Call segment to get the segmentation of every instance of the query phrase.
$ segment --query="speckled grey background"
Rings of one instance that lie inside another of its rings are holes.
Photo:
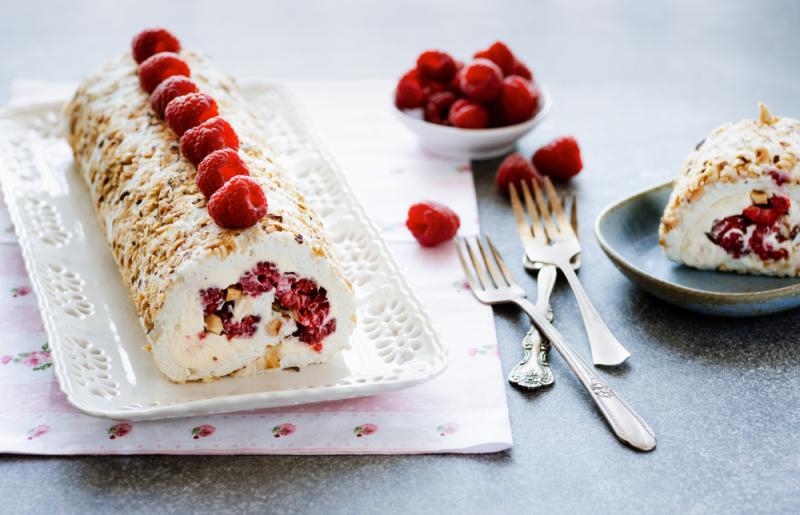
[[[584,393],[559,359],[554,358],[555,388],[536,395],[507,390],[516,446],[509,452],[481,456],[297,457],[0,457],[0,512],[176,512],[209,510],[338,513],[380,512],[751,513],[796,512],[800,502],[800,320],[797,312],[749,320],[714,319],[693,315],[655,300],[629,284],[602,255],[591,233],[591,224],[603,206],[621,196],[670,176],[693,145],[719,122],[754,115],[756,101],[763,98],[775,112],[800,117],[800,4],[791,1],[731,2],[435,2],[253,2],[45,2],[4,2],[0,21],[0,103],[7,100],[14,76],[75,81],[124,45],[140,27],[157,23],[172,27],[186,42],[204,49],[238,77],[357,78],[396,77],[420,49],[436,45],[463,55],[499,36],[511,43],[555,93],[556,105],[550,121],[521,145],[526,154],[554,135],[572,132],[581,142],[587,167],[574,186],[580,195],[584,262],[581,277],[610,325],[634,355],[629,365],[609,375],[609,380],[656,429],[660,445],[651,455],[632,452],[614,440]],[[509,256],[520,252],[506,203],[495,195],[491,183],[496,161],[474,166],[482,219]],[[497,310],[497,326],[504,368],[512,366],[526,323],[517,311]],[[553,298],[559,327],[588,356],[574,299],[559,285]]]

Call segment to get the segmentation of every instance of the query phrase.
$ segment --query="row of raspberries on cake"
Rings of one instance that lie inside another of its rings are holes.
[[[200,91],[192,80],[190,67],[178,54],[181,48],[179,40],[167,30],[161,28],[145,29],[135,36],[132,42],[132,56],[139,65],[138,76],[142,89],[149,94],[152,108],[180,138],[181,154],[197,167],[196,182],[199,189],[208,199],[209,214],[220,227],[231,229],[247,228],[254,225],[267,213],[267,200],[263,190],[255,180],[250,177],[250,172],[238,152],[239,142],[237,134],[228,122],[220,116],[217,104],[213,97]]]

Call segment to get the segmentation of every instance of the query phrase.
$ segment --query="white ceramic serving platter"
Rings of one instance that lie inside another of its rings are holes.
[[[292,405],[362,396],[400,389],[432,379],[443,371],[447,362],[446,352],[427,315],[405,281],[371,221],[366,216],[338,168],[313,135],[293,99],[281,86],[254,83],[243,90],[255,111],[277,158],[322,218],[346,273],[355,286],[358,308],[358,326],[349,349],[330,362],[296,371],[276,370],[252,377],[226,378],[206,383],[173,384],[162,375],[145,347],[147,343],[136,312],[100,228],[85,184],[74,166],[70,148],[61,135],[61,104],[45,104],[0,112],[0,180],[39,305],[60,386],[70,404],[91,415],[130,420],[167,418]]]

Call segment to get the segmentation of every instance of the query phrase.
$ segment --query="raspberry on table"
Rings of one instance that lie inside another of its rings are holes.
[[[250,175],[248,168],[236,150],[229,148],[225,148],[213,152],[207,156],[200,162],[196,175],[196,183],[200,191],[208,198],[209,198],[231,178],[238,175]]]
[[[484,59],[476,59],[459,73],[460,77],[460,88],[467,97],[478,102],[490,102],[496,99],[502,90],[502,72],[498,66],[490,60]]]
[[[422,107],[426,99],[426,94],[420,81],[416,70],[411,70],[402,76],[397,85],[395,93],[395,105],[400,109],[412,109]]]
[[[567,136],[555,139],[535,152],[532,158],[533,163],[536,169],[541,173],[557,179],[568,179],[578,174],[581,170],[583,166],[579,147],[577,142],[572,136]]]
[[[149,94],[163,81],[169,77],[178,75],[190,77],[190,69],[188,65],[178,54],[169,52],[162,52],[153,55],[148,58],[139,65],[138,74],[141,87]]]
[[[427,78],[446,83],[449,83],[456,71],[456,61],[448,54],[439,50],[427,50],[419,55],[417,62],[417,69],[422,77]]]
[[[219,115],[217,103],[210,95],[200,92],[196,92],[177,97],[170,101],[165,110],[165,119],[169,126],[177,135],[181,136],[189,129]]]
[[[161,28],[150,28],[142,31],[135,36],[132,41],[132,56],[137,63],[141,63],[152,55],[163,52],[179,52],[181,48],[180,42],[172,33],[165,29]]]
[[[519,76],[512,75],[504,78],[498,106],[500,115],[504,125],[510,125],[520,123],[532,118],[538,109],[540,93],[537,88],[533,87],[527,80]]]
[[[481,105],[468,99],[460,98],[454,102],[450,108],[448,119],[449,123],[455,127],[469,129],[480,129],[488,127],[489,121],[489,112]]]
[[[190,78],[180,75],[176,75],[166,79],[157,86],[150,97],[152,107],[160,117],[163,117],[167,106],[174,98],[199,91],[196,85]]]
[[[517,185],[521,182],[529,183],[534,180],[541,184],[542,177],[528,159],[517,153],[515,153],[506,157],[500,165],[495,178],[496,185],[501,192],[508,194],[509,190],[509,184],[513,183]]]
[[[406,225],[414,237],[423,247],[431,247],[452,239],[460,226],[460,219],[453,211],[440,203],[428,201],[415,204],[409,208]]]
[[[449,110],[451,106],[456,100],[456,96],[452,93],[448,91],[442,91],[431,95],[425,105],[424,114],[424,119],[429,122],[443,125],[447,124]]]
[[[233,177],[211,196],[208,205],[209,214],[220,227],[230,229],[239,229],[254,226],[267,212],[267,199],[261,186],[249,176],[239,175]]]
[[[231,148],[238,151],[239,145],[239,140],[234,130],[227,121],[220,117],[214,117],[186,131],[180,140],[181,153],[191,162],[197,166],[206,156],[217,150],[224,148]]]
[[[516,59],[513,53],[508,46],[498,40],[485,50],[479,51],[473,55],[474,58],[482,58],[487,59],[495,63],[501,70],[504,75],[509,75],[513,73]]]

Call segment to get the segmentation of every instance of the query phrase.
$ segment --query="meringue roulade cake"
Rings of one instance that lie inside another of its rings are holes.
[[[800,171],[800,121],[774,116],[761,104],[757,120],[744,120],[719,127],[700,143],[684,164],[661,220],[660,241],[669,259],[695,268],[777,276],[798,276],[800,272]]]
[[[317,216],[271,158],[266,139],[234,82],[198,53],[175,48],[167,60],[186,63],[179,70],[187,89],[205,93],[205,106],[217,117],[204,122],[197,109],[188,109],[169,119],[174,100],[168,104],[166,120],[148,90],[177,68],[147,62],[164,54],[158,54],[139,64],[136,54],[146,47],[134,40],[134,51],[113,59],[84,81],[66,107],[67,136],[74,153],[76,166],[87,183],[101,226],[139,316],[157,366],[172,382],[207,380],[232,374],[253,374],[271,368],[299,367],[326,361],[347,346],[356,321],[354,294],[340,267]],[[214,168],[226,182],[222,186],[198,178],[209,150],[224,150],[221,157],[236,161],[241,177],[223,177],[231,168]],[[228,131],[218,138],[200,134],[220,135],[221,118]]]

